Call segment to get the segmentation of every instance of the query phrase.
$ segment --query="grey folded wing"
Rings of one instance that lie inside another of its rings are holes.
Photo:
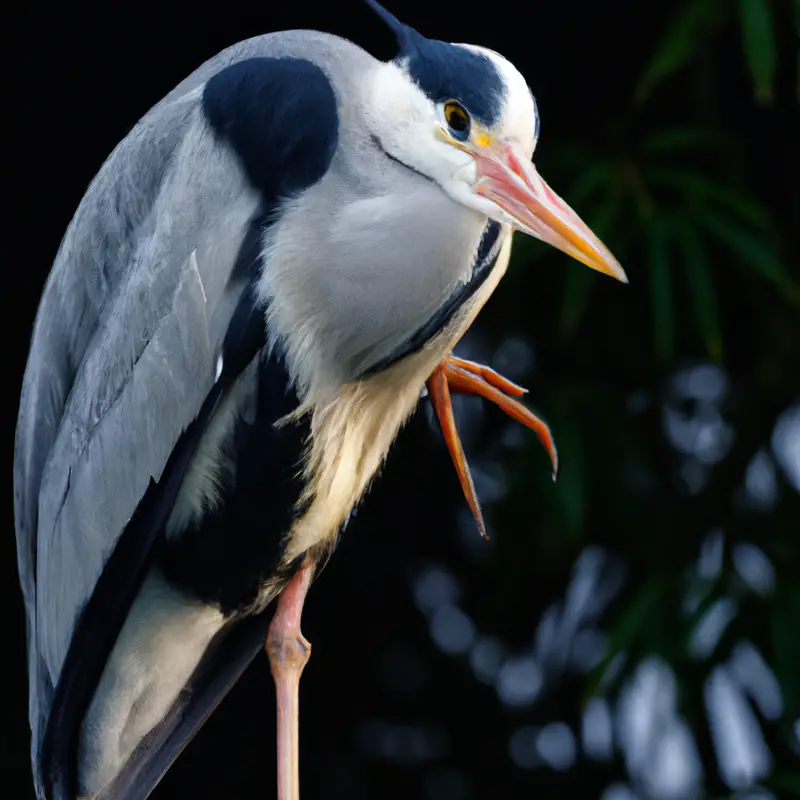
[[[234,159],[213,140],[192,93],[156,108],[109,158],[85,197],[62,244],[40,305],[22,392],[14,465],[15,509],[20,576],[26,603],[31,684],[30,703],[34,765],[56,686],[78,618],[123,530],[152,480],[158,480],[179,437],[196,416],[217,378],[222,345],[248,276],[235,274],[234,267],[258,204]]]

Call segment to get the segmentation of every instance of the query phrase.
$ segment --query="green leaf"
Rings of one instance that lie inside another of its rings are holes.
[[[635,98],[637,102],[644,102],[658,85],[688,64],[696,56],[704,42],[705,35],[720,17],[719,11],[722,6],[720,0],[690,0],[683,4],[672,19],[663,37],[657,46],[635,90]]]
[[[703,592],[699,596],[699,602],[696,608],[688,613],[688,622],[680,638],[679,651],[681,655],[689,653],[692,641],[698,627],[702,622],[710,608],[716,604],[725,590],[723,573],[710,580],[704,580],[702,584],[696,588]]]
[[[537,151],[537,165],[541,165],[543,170],[550,174],[554,172],[566,172],[573,174],[579,171],[588,170],[595,166],[602,157],[595,148],[573,141],[566,141]]]
[[[673,358],[675,341],[675,328],[673,294],[665,225],[661,218],[655,217],[650,220],[646,230],[646,239],[651,279],[651,296],[653,311],[654,338],[656,353],[662,362],[667,363]]]
[[[644,174],[648,183],[663,188],[670,188],[680,190],[697,199],[714,203],[736,214],[743,220],[765,232],[772,230],[772,223],[768,214],[762,206],[745,193],[728,184],[711,180],[688,169],[663,167],[647,168]]]
[[[598,274],[582,265],[569,264],[565,279],[565,289],[560,321],[560,333],[566,341],[576,332],[585,313],[592,290],[597,284]],[[602,240],[618,216],[620,211],[621,191],[618,183],[609,183],[609,188],[598,210],[594,213],[588,216],[587,222],[596,235]],[[597,173],[610,178],[611,174],[610,170]],[[574,190],[570,195],[571,202],[575,205]],[[592,183],[583,183],[584,190]]]
[[[783,772],[773,775],[767,782],[768,788],[781,792],[784,797],[800,797],[800,772],[790,773],[792,772]]]
[[[776,602],[770,611],[769,620],[772,641],[773,667],[777,678],[782,688],[787,716],[800,714],[800,646],[796,635],[798,614],[800,614],[800,593],[795,587],[794,591],[784,592],[780,602]]]
[[[743,47],[753,81],[756,100],[763,104],[770,104],[773,100],[773,87],[776,69],[777,53],[773,15],[768,0],[740,0],[740,15]]]
[[[584,171],[578,179],[574,181],[566,195],[571,205],[576,208],[585,201],[598,189],[608,187],[613,177],[613,164],[609,161],[603,161]]]
[[[567,341],[575,334],[583,318],[592,291],[597,284],[597,273],[586,268],[581,265],[571,264],[566,273],[564,296],[560,321],[560,332],[563,339]]]
[[[772,283],[782,290],[787,297],[796,300],[798,296],[798,289],[791,282],[784,266],[775,254],[772,247],[760,237],[745,230],[735,222],[705,208],[702,213],[697,215],[698,221],[724,246],[737,256],[743,265],[766,280]]]
[[[526,265],[540,260],[544,257],[551,255],[556,251],[550,246],[533,237],[519,233],[514,236],[509,272],[505,280],[520,274],[524,274],[524,270],[518,269],[518,265]]]
[[[652,621],[653,614],[662,602],[665,588],[662,578],[655,577],[644,583],[624,606],[608,633],[606,653],[600,662],[588,676],[585,690],[586,696],[591,696],[603,681],[610,666],[616,657],[625,650],[640,642],[643,632]]]
[[[640,148],[643,155],[653,155],[691,150],[724,149],[730,149],[732,143],[729,136],[721,132],[687,126],[679,126],[655,132],[645,140]]]
[[[688,289],[693,305],[698,331],[710,356],[720,363],[723,357],[723,347],[717,300],[711,269],[703,244],[695,228],[689,224],[684,224],[677,229],[677,242],[681,248]]]

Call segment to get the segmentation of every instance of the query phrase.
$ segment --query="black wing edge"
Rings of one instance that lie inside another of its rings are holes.
[[[200,413],[183,434],[168,461],[161,484],[151,480],[141,501],[117,543],[77,622],[55,691],[41,752],[46,797],[61,800],[72,800],[77,794],[77,776],[76,771],[79,728],[123,622],[157,553],[157,540],[166,523],[189,465],[205,429],[222,396],[222,387],[218,382],[206,400]]]
[[[164,529],[187,471],[205,430],[219,404],[238,376],[259,354],[267,342],[263,311],[258,307],[252,278],[245,286],[232,318],[223,347],[223,370],[194,419],[180,437],[167,462],[160,483],[151,478],[143,497],[120,537],[78,619],[56,687],[42,744],[40,759],[45,795],[48,800],[73,800],[77,794],[77,761],[80,726],[122,625],[148,571],[158,556]],[[240,251],[240,258],[250,261],[261,219],[255,219]],[[216,703],[227,693],[225,688],[216,697]]]

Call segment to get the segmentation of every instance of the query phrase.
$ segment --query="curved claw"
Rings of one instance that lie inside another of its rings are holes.
[[[500,384],[522,389],[488,368],[450,357],[443,360],[441,368],[444,370],[451,392],[465,394],[477,394],[494,403],[515,420],[534,431],[550,457],[554,480],[558,472],[558,453],[551,432],[546,423],[518,401],[502,393]],[[489,373],[499,381],[495,382],[486,379],[485,373]],[[473,366],[477,369],[465,368],[462,364]],[[520,394],[527,390],[520,390]]]
[[[446,443],[458,475],[462,490],[475,519],[482,538],[488,539],[482,514],[476,491],[455,423],[449,389],[446,362],[443,362],[432,374],[428,380],[426,385]]]
[[[528,393],[527,389],[518,385],[486,366],[450,355],[446,358],[444,363],[449,367],[455,367],[471,374],[479,377],[492,386],[507,394],[519,397]]]
[[[456,427],[451,402],[451,392],[478,395],[494,403],[514,419],[534,431],[547,451],[551,461],[555,481],[558,469],[558,455],[549,427],[537,416],[509,394],[520,396],[527,391],[487,367],[448,355],[433,372],[426,383],[428,391],[467,502],[475,518],[482,537],[488,539],[482,514],[474,485]]]

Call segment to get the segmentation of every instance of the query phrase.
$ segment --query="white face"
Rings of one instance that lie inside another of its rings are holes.
[[[465,142],[455,137],[448,123],[445,102],[435,103],[417,86],[401,64],[390,62],[381,65],[374,75],[367,110],[367,123],[386,151],[394,158],[434,180],[454,200],[500,221],[514,224],[503,211],[474,192],[477,177],[476,158],[463,147]],[[503,79],[502,110],[498,122],[489,128],[470,117],[470,138],[473,142],[480,137],[515,144],[526,160],[530,161],[536,144],[534,136],[538,126],[536,106],[526,81],[516,68],[500,55],[485,48],[469,45],[456,45],[490,58]]]
[[[411,78],[403,61],[380,64],[373,73],[364,105],[366,126],[390,156],[434,181],[455,201],[490,218],[547,242],[592,268],[626,281],[625,273],[611,254],[568,205],[545,183],[531,162],[539,129],[536,105],[524,78],[508,61],[494,51],[471,45],[455,45],[488,58],[501,78],[500,112],[495,123],[488,125],[473,117],[457,96],[439,103],[432,101]]]
[[[519,143],[529,161],[532,157],[537,143],[536,137],[539,127],[537,108],[529,87],[524,77],[509,61],[494,51],[482,47],[464,44],[460,46],[489,58],[501,74],[505,87],[503,107],[499,121],[488,133],[493,137]]]

